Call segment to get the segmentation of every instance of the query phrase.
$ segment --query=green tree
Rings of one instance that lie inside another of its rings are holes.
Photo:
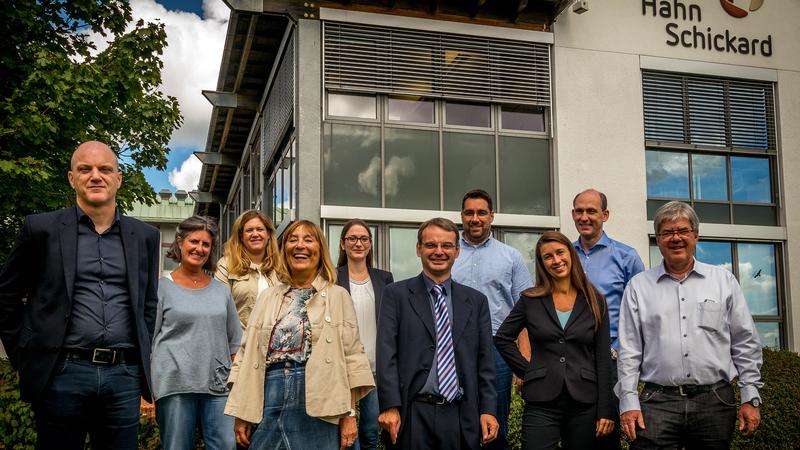
[[[24,215],[61,208],[72,204],[75,196],[65,179],[71,153],[80,142],[91,139],[103,141],[120,154],[123,185],[118,195],[119,206],[124,211],[135,201],[152,203],[156,195],[145,180],[142,169],[152,167],[162,170],[166,167],[169,139],[182,120],[176,99],[159,91],[162,65],[161,56],[167,42],[163,24],[138,22],[132,23],[131,7],[127,1],[113,0],[8,0],[0,3],[0,73],[0,162],[0,262],[4,260]],[[98,51],[89,36],[101,36],[109,44],[104,50]]]

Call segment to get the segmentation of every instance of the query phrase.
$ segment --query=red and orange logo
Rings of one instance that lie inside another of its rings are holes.
[[[750,4],[747,10],[741,7],[734,4],[734,0],[720,0],[721,5],[724,10],[730,15],[736,18],[742,18],[746,16],[751,12],[758,10],[763,4],[764,0],[750,0]],[[740,1],[739,3],[744,3]]]

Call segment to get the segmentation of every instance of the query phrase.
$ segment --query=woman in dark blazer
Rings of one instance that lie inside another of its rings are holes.
[[[610,433],[614,428],[612,400],[609,320],[606,301],[587,279],[571,242],[562,233],[550,231],[543,234],[536,246],[536,286],[525,291],[496,333],[494,341],[499,352],[518,377],[523,380],[522,396],[525,401],[522,424],[522,446],[523,450],[556,448],[560,439],[564,449],[594,449],[596,437]],[[523,358],[514,341],[523,329],[527,329],[533,356],[530,362]]]
[[[373,252],[371,231],[368,225],[360,219],[352,219],[344,225],[340,240],[340,251],[337,266],[337,284],[348,290],[353,300],[358,321],[359,335],[368,357],[373,374],[375,374],[375,354],[377,330],[377,307],[384,287],[394,281],[391,273],[372,267]],[[377,419],[379,412],[377,388],[359,401],[360,418],[358,439],[351,448],[358,449],[377,449],[379,430]]]

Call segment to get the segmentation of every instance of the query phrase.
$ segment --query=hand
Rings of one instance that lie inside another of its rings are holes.
[[[387,431],[390,436],[392,444],[396,444],[397,437],[400,429],[401,421],[399,410],[395,407],[384,410],[379,416],[378,420],[380,427]]]
[[[352,416],[345,416],[339,419],[340,435],[340,450],[351,447],[356,439],[358,432],[356,418]]]
[[[641,429],[646,429],[643,417],[640,410],[630,410],[622,414],[620,419],[622,431],[628,436],[631,441],[636,440],[636,428],[637,424]]]
[[[596,421],[596,436],[599,437],[604,436],[610,434],[613,430],[615,425],[613,421],[609,419],[601,418]]]
[[[251,423],[235,417],[234,429],[235,437],[237,444],[243,447],[249,447],[250,443],[250,436],[252,427]]]
[[[488,414],[480,414],[480,422],[482,434],[482,445],[490,442],[496,438],[498,434],[499,428],[498,423],[494,415]]]
[[[140,410],[141,416],[148,419],[151,423],[155,423],[155,407],[154,403],[147,402],[144,398],[140,398]]]
[[[521,390],[523,386],[523,380],[515,375],[513,375],[513,385],[519,390]]]
[[[738,413],[739,431],[746,436],[751,435],[758,427],[760,423],[760,410],[749,403],[745,403],[741,405]]]

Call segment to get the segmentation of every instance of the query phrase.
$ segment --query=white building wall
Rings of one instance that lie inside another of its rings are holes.
[[[694,73],[690,68],[700,68],[702,73],[736,77],[758,76],[777,81],[778,139],[778,183],[780,191],[781,225],[763,236],[785,235],[784,273],[786,293],[788,344],[794,351],[800,347],[800,276],[796,275],[800,269],[800,179],[800,93],[800,2],[766,1],[761,8],[740,19],[728,15],[717,1],[699,0],[669,0],[649,2],[641,0],[590,0],[588,12],[579,15],[566,8],[554,25],[554,129],[559,212],[563,231],[574,238],[578,236],[571,225],[570,209],[573,195],[586,187],[594,187],[608,194],[611,214],[606,228],[611,236],[634,246],[648,264],[648,234],[652,233],[646,218],[646,183],[641,76],[641,67],[656,63],[679,72]],[[771,35],[771,56],[762,55],[759,48],[755,55],[667,45],[672,38],[665,29],[669,23],[677,24],[670,29],[678,31],[698,29],[701,33],[724,34],[762,40]],[[684,21],[682,9],[675,4],[683,4],[688,14],[691,4],[699,7],[700,15]],[[719,228],[736,234],[736,226],[711,227],[711,231]],[[749,239],[758,238],[746,227],[740,227]],[[673,17],[664,18],[657,14],[663,11]]]

